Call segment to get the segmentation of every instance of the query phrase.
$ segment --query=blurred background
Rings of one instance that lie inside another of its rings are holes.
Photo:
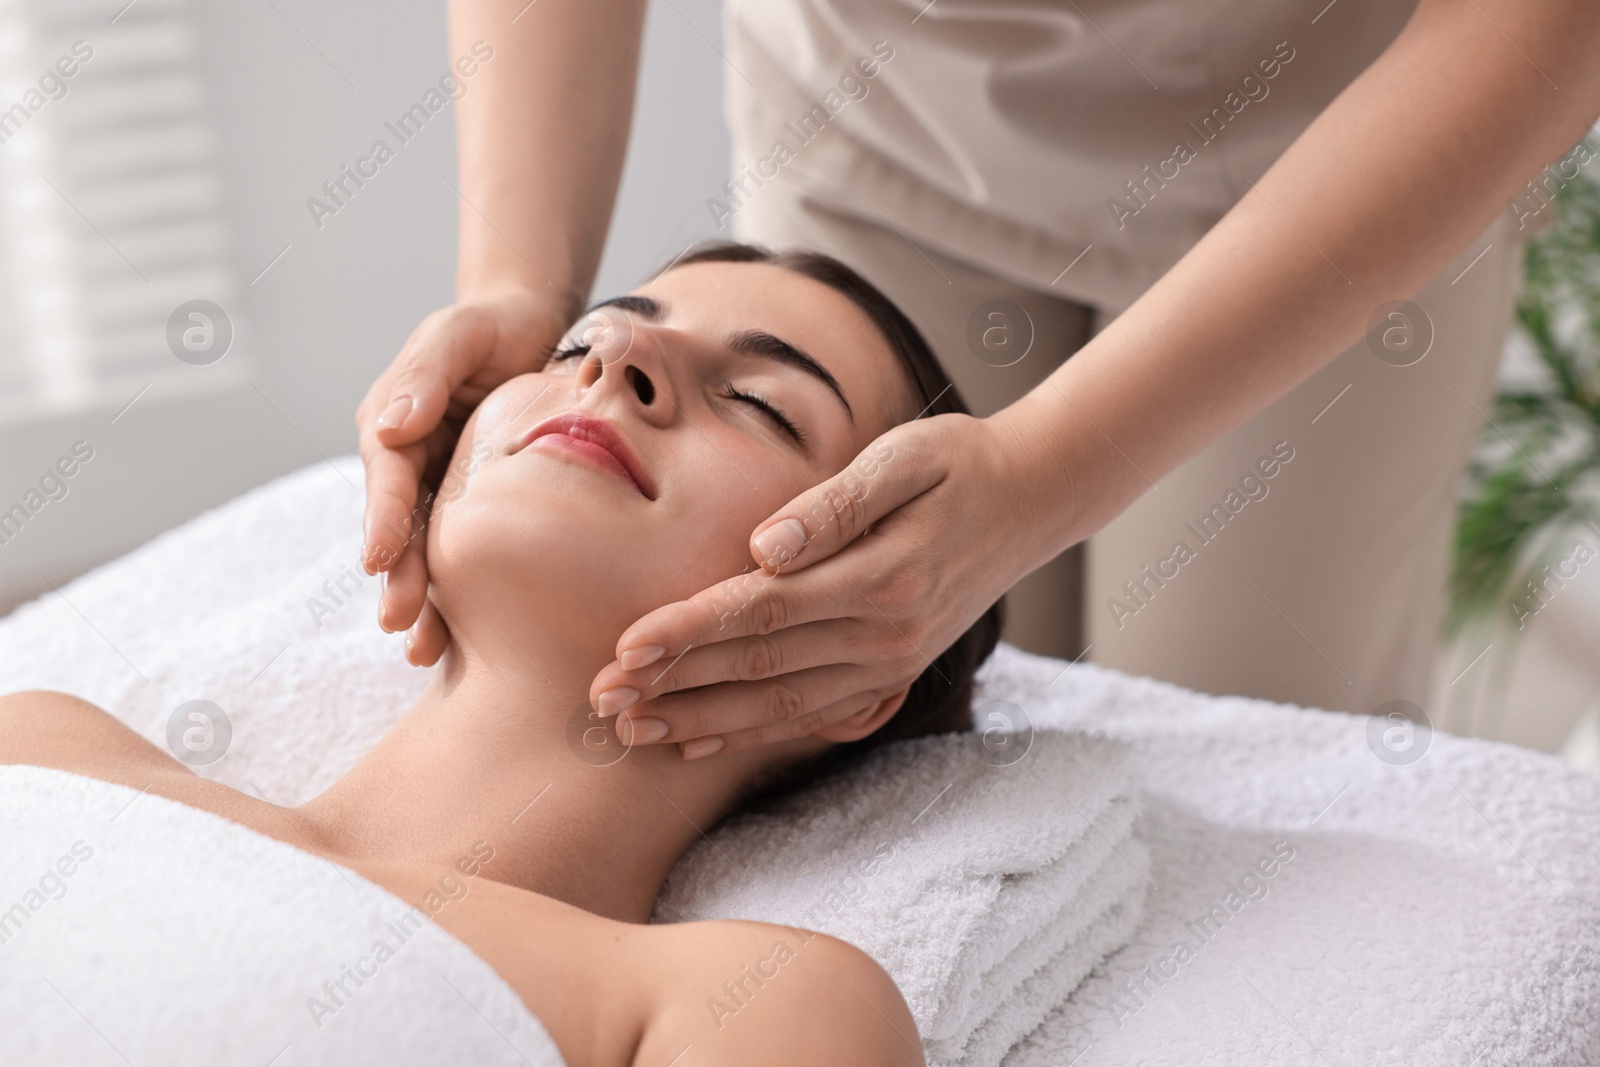
[[[450,66],[439,0],[331,5],[302,0],[196,4],[163,0],[0,0],[0,110],[22,101],[61,57],[92,50],[59,95],[0,126],[0,513],[14,505],[78,441],[87,441],[94,455],[18,533],[0,545],[0,613],[273,476],[356,448],[355,405],[425,314],[453,300],[457,206],[453,105],[447,105],[403,144],[385,128],[423,98]],[[631,148],[596,291],[624,291],[693,240],[717,232],[705,204],[725,179],[729,148],[721,121],[720,16],[716,0],[675,0],[651,5]],[[176,359],[166,339],[168,317],[195,298],[222,307],[235,334],[225,358],[199,367]],[[315,218],[306,203],[367,153],[381,137],[395,154],[331,215]],[[551,166],[573,165],[562,146],[552,145]]]
[[[439,0],[324,5],[310,0],[248,0],[206,4],[153,0],[0,0],[0,613],[273,476],[356,449],[354,407],[424,314],[453,300],[457,202],[453,106],[447,104],[401,143],[388,128],[426,95],[451,63]],[[632,142],[596,292],[621,291],[695,240],[718,233],[706,205],[727,175],[729,146],[721,117],[720,5],[714,0],[664,0],[650,5]],[[1436,726],[1536,747],[1600,770],[1600,566],[1585,566],[1521,629],[1480,625],[1459,631],[1440,663]],[[376,174],[333,200],[323,183],[340,180],[380,137],[397,148]],[[8,526],[2,518],[50,475],[70,467],[41,505]],[[1507,550],[1524,564],[1544,562],[1532,548],[1556,542],[1525,523]],[[1539,369],[1525,337],[1507,359],[1508,389]],[[178,359],[185,330],[198,330],[200,358]],[[550,166],[574,163],[554,144]]]

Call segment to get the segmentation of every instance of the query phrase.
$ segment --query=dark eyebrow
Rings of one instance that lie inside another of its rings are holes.
[[[730,349],[740,353],[768,358],[796,368],[816,378],[828,387],[839,399],[852,423],[854,419],[853,410],[834,376],[812,357],[800,349],[765,331],[747,330],[734,335],[728,342]],[[661,301],[645,296],[626,294],[600,301],[589,309],[590,313],[603,307],[612,306],[637,314],[651,322],[659,322],[664,316],[666,308]]]
[[[729,347],[737,352],[771,359],[796,368],[816,378],[824,384],[839,398],[852,424],[854,420],[853,411],[838,383],[828,370],[805,352],[769,333],[757,330],[746,330],[729,339]]]
[[[639,315],[650,322],[658,322],[664,315],[664,306],[660,301],[644,296],[626,294],[602,300],[590,307],[586,313],[591,313],[603,307],[614,306]]]

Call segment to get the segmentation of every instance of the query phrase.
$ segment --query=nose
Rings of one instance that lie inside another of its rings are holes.
[[[648,406],[653,402],[656,390],[648,375],[638,367],[629,365],[624,371],[625,376],[643,405]]]
[[[618,396],[650,421],[664,423],[675,409],[665,365],[662,340],[653,326],[623,318],[596,323],[582,334],[583,339],[590,347],[579,370],[580,385],[586,390],[598,389]]]

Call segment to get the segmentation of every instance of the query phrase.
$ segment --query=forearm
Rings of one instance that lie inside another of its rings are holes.
[[[1027,456],[1041,508],[1040,562],[1104,525],[1168,471],[1286,393],[1358,339],[1377,305],[1415,293],[1481,231],[1527,181],[1579,139],[1600,108],[1600,22],[1591,0],[1520,4],[1512,0],[1425,0],[1388,50],[1334,100],[1228,214],[1149,291],[1038,388],[995,418]]]
[[[474,42],[484,41],[495,50],[457,106],[461,203],[457,295],[464,300],[514,286],[552,295],[573,316],[587,297],[602,251],[624,160],[634,97],[645,0],[586,0],[582,3],[530,2],[526,0],[452,0],[448,17],[452,55],[470,55]]]

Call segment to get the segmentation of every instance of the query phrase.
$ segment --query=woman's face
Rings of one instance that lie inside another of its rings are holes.
[[[747,540],[756,525],[799,493],[839,472],[882,431],[917,413],[909,378],[870,318],[849,299],[819,282],[768,264],[698,263],[673,269],[579,321],[543,371],[514,378],[496,389],[469,418],[435,506],[427,547],[435,600],[453,627],[479,612],[518,647],[548,647],[553,629],[560,643],[611,646],[626,626],[656,607],[681,599],[754,567]]]

